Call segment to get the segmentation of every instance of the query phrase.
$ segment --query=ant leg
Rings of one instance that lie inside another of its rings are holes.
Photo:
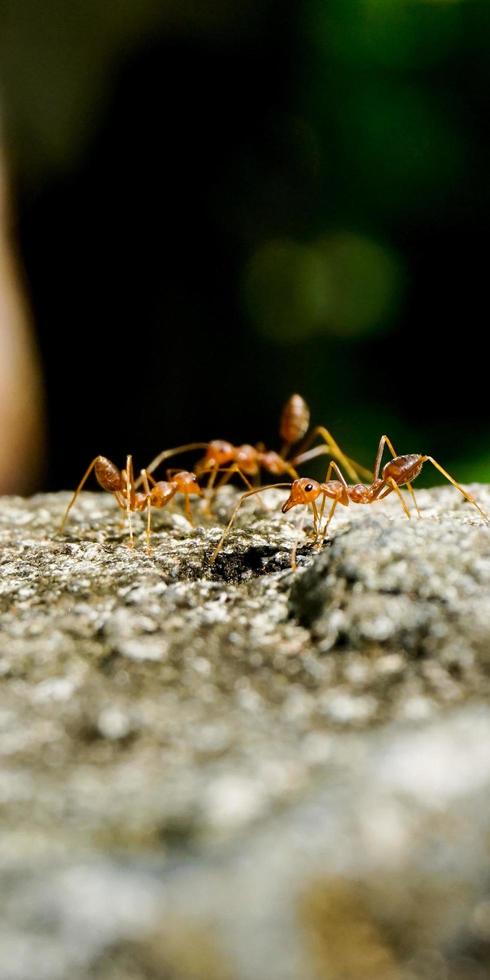
[[[204,510],[207,517],[212,517],[212,508],[211,503],[214,496],[214,486],[219,469],[218,465],[216,463],[210,467],[208,481],[205,490],[206,490]]]
[[[129,454],[127,457],[127,470],[129,487],[131,504],[131,510],[135,510],[135,485],[133,464],[132,455]]]
[[[123,479],[125,483],[126,514],[129,531],[129,547],[134,548],[134,539],[131,515],[132,493],[132,489],[130,481],[132,472],[132,457],[128,453],[127,460],[127,466],[125,471],[123,471]]]
[[[330,476],[333,471],[337,477],[338,481],[342,484],[345,491],[345,497],[344,501],[336,500],[336,504],[342,502],[344,506],[348,506],[350,501],[349,492],[349,486],[342,472],[337,464],[332,460],[329,465],[324,483],[329,483]],[[324,507],[326,500],[325,496],[323,505]],[[331,518],[327,522],[327,528],[329,522]]]
[[[305,463],[320,456],[327,455],[339,457],[334,451],[330,444],[322,444],[299,454],[292,458],[292,462],[296,467],[300,467]],[[353,465],[350,466],[346,456],[345,458],[346,464],[346,469],[349,473],[350,478],[354,481],[358,482],[358,474]],[[359,473],[362,468],[359,466]],[[369,480],[371,477],[370,473]]]
[[[382,494],[378,499],[384,499],[388,496],[391,491],[395,491],[400,501],[402,507],[408,519],[412,518],[411,517],[409,509],[404,499],[400,488],[396,482],[393,478],[388,478],[387,483],[390,489],[387,490],[387,492]]]
[[[263,487],[254,487],[251,482],[236,463],[234,463],[228,468],[217,468],[216,473],[224,471],[224,479],[219,484],[216,490],[225,485],[234,473],[238,475],[249,491],[255,490],[255,492],[260,493],[260,491],[264,489]],[[269,511],[264,501],[259,496],[259,500],[264,510]]]
[[[220,471],[220,467],[216,463],[208,468],[202,471],[202,475],[207,472],[209,472],[208,482],[205,489],[204,506],[204,512],[207,517],[212,517],[213,515],[211,504],[215,493],[214,486],[218,472]]]
[[[324,483],[328,483],[333,470],[343,485],[347,492],[348,490],[348,485],[341,471],[338,466],[334,461],[330,461],[327,470]],[[320,509],[319,526],[320,530],[324,514],[327,496],[324,492]],[[338,501],[334,500],[334,506],[332,506],[329,516],[322,535],[322,543],[325,536],[327,528],[333,514]],[[347,502],[349,499],[347,495]]]
[[[239,476],[249,491],[250,490],[254,489],[253,485],[236,463],[234,463],[228,469],[224,470],[224,474],[216,489],[219,489],[227,484],[235,472]],[[219,473],[219,470],[215,471]]]
[[[410,494],[418,516],[420,518],[422,517],[416,498],[415,493],[413,487],[411,483],[407,483],[406,486],[407,489]]]
[[[293,480],[299,478],[299,472],[295,469],[293,465],[286,460],[284,460],[284,468],[286,472],[291,476]]]
[[[305,441],[303,450],[300,454],[296,455],[292,461],[296,465],[298,465],[326,452],[327,452],[342,465],[349,477],[355,482],[359,481],[360,476],[370,480],[372,479],[372,473],[345,455],[329,431],[324,426],[317,426],[310,434]],[[307,449],[316,436],[320,436],[324,440],[326,447],[316,447],[313,449]]]
[[[290,560],[291,569],[293,572],[297,571],[297,563],[296,558],[299,539],[303,531],[304,524],[307,511],[305,510],[301,516],[301,520],[297,528],[297,535],[295,539],[291,553]]]
[[[347,492],[347,506],[349,501],[348,490],[349,488],[344,476],[339,467],[334,461],[330,461],[325,478],[324,483],[328,483],[331,475],[332,471],[335,473]],[[339,500],[335,498],[332,503],[326,523],[323,530],[320,547],[322,546],[327,530],[334,513]],[[323,498],[321,508],[321,518],[320,523],[323,518],[326,502],[326,494],[323,494]]]
[[[229,466],[225,465],[221,466],[217,463],[214,464],[206,489],[209,495],[208,510],[209,514],[212,515],[212,504],[217,490],[226,485],[235,472],[237,473],[248,490],[252,490],[254,485],[246,478],[239,466],[235,463],[231,463]],[[215,485],[219,473],[223,473],[222,479]]]
[[[141,469],[141,475],[144,489],[146,496],[147,518],[147,526],[146,530],[147,544],[147,553],[151,555],[151,500],[150,487],[147,473],[145,469]]]
[[[205,502],[205,512],[207,516],[212,516],[212,502],[217,489],[225,485],[234,473],[238,473],[248,490],[253,489],[252,484],[247,479],[237,464],[231,464],[229,468],[225,466],[221,467],[216,464],[210,468],[210,474],[206,488],[207,496]],[[224,472],[224,476],[215,489],[215,484],[217,476],[220,472]]]
[[[324,482],[326,483],[329,481],[332,471],[335,473],[338,479],[344,486],[345,490],[349,489],[348,485],[344,476],[338,465],[334,461],[330,461],[325,478]]]
[[[179,454],[192,451],[196,449],[208,449],[208,443],[197,442],[187,444],[164,451],[154,458],[146,468],[147,476],[154,472],[164,460]],[[135,484],[136,490],[143,483],[141,472]]]
[[[194,527],[194,523],[192,511],[191,509],[189,495],[185,493],[185,500],[184,507],[185,515],[191,526]]]
[[[242,494],[234,508],[231,517],[222,534],[211,556],[210,563],[214,563],[218,555],[222,548],[223,544],[231,529],[235,521],[242,503],[249,497],[267,489],[288,487],[290,490],[291,484],[289,483],[281,483],[275,484],[266,485],[262,487],[250,490]]]
[[[125,490],[114,493],[113,495],[121,512],[120,526],[123,530],[126,525],[126,503]],[[123,478],[125,471],[123,469],[122,474]]]
[[[343,454],[343,458],[347,461],[345,467],[348,472],[349,476],[354,482],[358,482],[361,477],[365,480],[371,482],[373,475],[371,471],[349,457]],[[322,455],[335,455],[328,445],[320,445],[301,454],[293,458],[292,462],[299,466],[312,459]],[[342,463],[342,459],[338,460]]]
[[[318,542],[318,538],[320,534],[321,530],[321,524],[323,520],[326,502],[326,495],[323,495],[321,504],[318,525],[318,529],[315,544],[319,543]],[[322,534],[322,542],[324,536]]]
[[[319,518],[317,506],[315,501],[312,501],[311,504],[306,505],[306,508],[301,517],[301,520],[297,528],[297,533],[291,553],[291,571],[297,571],[297,563],[296,558],[298,545],[300,537],[303,532],[304,525],[308,507],[312,506],[313,515],[315,538],[314,543],[315,545],[318,537],[320,520]]]
[[[394,459],[397,455],[391,442],[387,435],[382,435],[380,439],[374,465],[374,482],[379,478],[379,473],[385,445],[387,445]]]
[[[384,447],[386,445],[393,458],[396,459],[398,455],[395,450],[391,441],[387,435],[383,435],[380,440],[377,453],[375,464],[374,480],[378,479]],[[412,498],[413,503],[417,512],[418,517],[422,517],[419,509],[413,488],[411,483],[407,483],[406,487]]]
[[[317,506],[315,501],[312,501],[311,504],[313,515],[314,544],[316,544],[318,538],[320,525],[320,518]]]
[[[321,527],[321,523],[323,519],[325,509],[326,501],[326,496],[327,495],[323,494],[322,499],[322,504],[321,502],[319,521],[319,527]],[[330,466],[328,471],[329,473],[330,471]],[[327,476],[327,480],[324,482],[327,482],[328,478]]]
[[[422,459],[423,462],[429,461],[462,495],[466,500],[475,506],[487,523],[489,523],[489,519],[487,514],[479,505],[474,497],[466,491],[463,488],[432,456],[423,456]]]
[[[59,529],[59,533],[63,533],[64,528],[69,513],[83,487],[95,466],[99,456],[97,456],[92,461],[87,468],[68,505],[64,513]]]
[[[323,545],[328,529],[330,523],[334,515],[335,510],[339,502],[335,497],[332,502],[327,519],[320,537],[319,543],[317,543],[318,552],[322,549]],[[326,499],[324,496],[324,503]]]
[[[215,463],[210,466],[209,471],[209,476],[208,481],[206,487],[206,491],[211,495],[213,490],[217,475],[220,470],[218,463]]]
[[[323,534],[322,539],[322,543],[334,514],[336,508],[339,502],[337,499],[333,499],[327,520],[325,525]]]

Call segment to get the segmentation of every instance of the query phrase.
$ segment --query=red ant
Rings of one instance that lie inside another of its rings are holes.
[[[206,450],[205,454],[195,467],[197,475],[209,474],[208,490],[212,490],[217,474],[224,469],[225,474],[219,486],[224,485],[234,473],[238,474],[249,490],[253,489],[248,477],[257,478],[262,469],[274,476],[287,474],[294,479],[298,478],[297,465],[316,456],[327,452],[341,463],[351,479],[357,480],[360,473],[371,479],[371,473],[348,459],[326,428],[317,426],[308,437],[308,444],[319,434],[325,441],[325,446],[317,447],[291,459],[289,455],[293,446],[297,444],[305,435],[308,429],[310,418],[310,413],[307,403],[299,394],[293,394],[284,405],[281,415],[279,431],[283,444],[280,452],[271,451],[260,445],[255,447],[248,444],[237,446],[223,440],[214,440],[208,443],[191,443],[161,452],[146,468],[147,473],[152,473],[164,460],[181,453],[202,448]],[[140,485],[140,478],[136,485]]]
[[[410,511],[404,499],[400,488],[405,485],[411,494],[418,514],[420,514],[411,484],[419,475],[425,462],[430,462],[479,512],[488,524],[489,519],[474,497],[465,491],[443,467],[431,456],[416,454],[397,456],[392,444],[387,436],[383,435],[380,440],[375,462],[373,482],[368,486],[362,484],[348,485],[341,471],[335,462],[330,461],[324,483],[308,478],[296,479],[293,483],[276,485],[289,487],[290,493],[288,500],[282,506],[282,512],[286,513],[295,506],[312,506],[314,529],[314,542],[318,549],[322,547],[328,528],[338,504],[346,506],[350,503],[369,504],[385,499],[391,492],[396,492],[406,516],[410,518]],[[236,518],[240,507],[244,499],[259,491],[251,490],[241,496],[223,533],[211,557],[211,562],[215,561]],[[381,462],[385,446],[387,446],[393,457],[383,468],[380,475]],[[323,530],[321,526],[327,499],[333,500]],[[292,569],[296,568],[295,554],[296,550],[295,545],[291,559]],[[337,480],[329,480],[332,470],[339,476]],[[322,500],[319,510],[316,501],[320,496]],[[262,491],[270,487],[260,487]]]
[[[195,474],[187,471],[178,471],[170,480],[157,482],[142,468],[139,479],[143,482],[144,492],[137,492],[134,478],[132,456],[128,455],[125,469],[121,470],[107,458],[99,455],[92,460],[74,493],[66,509],[59,530],[63,532],[68,515],[84,485],[93,470],[98,483],[104,490],[113,494],[119,507],[127,516],[129,528],[129,546],[134,547],[134,538],[130,513],[147,511],[147,549],[150,553],[151,523],[151,507],[162,508],[169,504],[177,492],[185,495],[185,514],[192,525],[189,496],[202,493]]]

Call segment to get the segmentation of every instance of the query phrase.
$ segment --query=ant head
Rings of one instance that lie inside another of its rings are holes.
[[[177,486],[177,491],[187,495],[193,494],[200,495],[202,494],[202,490],[198,483],[197,477],[195,473],[186,471],[181,471],[176,473],[172,480],[173,484]]]
[[[317,481],[306,478],[302,478],[294,481],[291,486],[290,496],[281,509],[284,514],[296,505],[306,505],[315,501],[321,491],[321,486]]]

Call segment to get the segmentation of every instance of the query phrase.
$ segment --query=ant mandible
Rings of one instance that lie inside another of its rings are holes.
[[[371,473],[347,457],[342,451],[328,430],[320,426],[315,428],[308,438],[307,445],[319,434],[324,439],[325,445],[311,450],[293,458],[290,457],[291,449],[306,435],[310,420],[310,412],[307,404],[300,394],[293,394],[284,405],[281,415],[279,429],[282,445],[280,452],[268,450],[262,445],[254,446],[247,444],[236,446],[224,440],[213,440],[208,443],[195,442],[164,451],[154,458],[146,468],[147,473],[152,473],[165,460],[179,454],[197,449],[205,449],[205,455],[196,465],[196,473],[200,475],[209,474],[208,490],[212,489],[218,473],[224,470],[225,474],[219,486],[227,482],[234,473],[238,474],[249,490],[253,489],[248,478],[258,478],[262,469],[274,476],[289,475],[294,479],[298,478],[297,465],[316,456],[327,452],[341,463],[351,479],[357,480],[360,474],[371,478]],[[142,482],[138,479],[137,486]]]
[[[289,487],[290,495],[281,508],[282,512],[286,513],[295,506],[311,506],[313,514],[314,543],[319,550],[322,546],[328,529],[338,503],[347,507],[350,503],[369,504],[385,499],[391,492],[396,492],[406,516],[410,518],[410,511],[404,499],[400,488],[405,485],[409,489],[418,514],[420,514],[411,484],[419,475],[425,462],[430,462],[479,512],[488,524],[490,519],[474,498],[431,456],[418,454],[397,456],[394,447],[387,435],[383,435],[380,440],[375,462],[373,482],[368,486],[363,484],[349,485],[337,464],[331,460],[328,467],[325,481],[321,483],[309,478],[296,479],[292,484],[281,484],[276,486]],[[215,561],[234,522],[243,501],[258,490],[252,490],[242,495],[211,557],[211,562]],[[385,446],[388,448],[393,458],[385,464],[380,474],[381,462]],[[323,530],[321,526],[327,499],[333,500]],[[291,558],[292,569],[296,569],[295,544]],[[337,480],[329,479],[332,471],[338,476]],[[322,500],[320,510],[316,502],[320,496]]]
[[[177,492],[185,495],[185,514],[192,525],[189,496],[203,494],[195,473],[179,470],[170,480],[157,482],[143,468],[140,472],[140,478],[143,484],[144,492],[137,492],[134,476],[132,456],[128,454],[125,469],[121,470],[106,457],[99,455],[92,460],[75,491],[64,513],[59,531],[63,533],[69,513],[92,471],[103,490],[112,493],[119,507],[126,514],[129,528],[129,546],[134,547],[134,538],[131,517],[131,512],[147,511],[147,551],[151,552],[151,508],[155,507],[160,509],[168,505]]]

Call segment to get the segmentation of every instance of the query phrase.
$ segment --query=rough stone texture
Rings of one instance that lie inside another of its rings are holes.
[[[263,495],[270,512],[251,499],[214,567],[208,559],[236,497],[231,487],[219,492],[216,521],[206,521],[197,504],[198,527],[191,529],[179,509],[155,515],[154,552],[144,553],[144,520],[136,516],[137,547],[131,552],[112,499],[102,494],[82,494],[63,538],[56,529],[67,495],[0,501],[0,979],[5,980],[237,980],[482,980],[490,974],[490,529],[451,487],[417,493],[424,517],[407,522],[395,498],[368,508],[353,507],[339,515],[320,556],[301,538],[298,573],[290,570],[289,553],[299,531],[277,509],[285,494],[274,490]],[[478,499],[490,512],[490,489],[474,487]]]

